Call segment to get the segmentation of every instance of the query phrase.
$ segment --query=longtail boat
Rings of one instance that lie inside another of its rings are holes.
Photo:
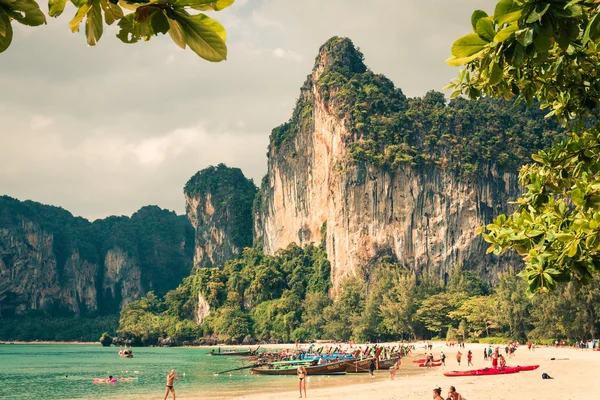
[[[347,367],[346,372],[351,373],[360,373],[369,372],[369,368],[372,360],[377,364],[374,357],[371,357],[360,360],[352,360],[346,361]]]
[[[331,363],[313,366],[305,366],[307,373],[307,375],[342,375],[346,374],[347,362],[345,361]],[[296,375],[298,366],[296,365],[285,365],[276,367],[272,365],[268,367],[251,368],[251,370],[254,374],[261,375]]]
[[[382,360],[376,362],[376,366],[378,370],[383,370],[388,369],[394,366],[399,357],[395,357],[390,359]]]
[[[212,349],[209,354],[209,355],[214,356],[252,356],[256,354],[256,351],[251,350],[245,351],[230,351],[216,352]]]

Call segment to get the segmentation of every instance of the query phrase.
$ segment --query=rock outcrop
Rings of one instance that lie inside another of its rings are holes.
[[[187,183],[184,190],[188,218],[195,230],[195,242],[194,267],[198,268],[205,267],[222,266],[224,262],[239,255],[244,247],[252,246],[252,210],[254,198],[257,190],[252,180],[247,179],[239,168],[231,168],[219,163],[218,167],[212,166],[196,173]]]
[[[272,254],[294,242],[299,245],[325,240],[327,254],[332,266],[331,277],[336,289],[345,277],[356,276],[368,280],[371,261],[382,255],[392,255],[403,265],[446,280],[456,266],[476,270],[491,280],[512,260],[484,254],[487,246],[474,231],[500,213],[508,211],[507,204],[519,195],[517,168],[535,147],[544,145],[541,132],[527,127],[532,119],[543,125],[543,114],[513,108],[505,112],[517,114],[514,118],[501,114],[502,106],[488,102],[472,105],[462,98],[446,105],[442,94],[430,93],[422,99],[408,99],[387,79],[368,70],[362,62],[362,56],[348,39],[333,38],[321,48],[313,71],[302,87],[295,111],[289,122],[273,130],[269,152],[268,172],[261,186],[255,205],[255,236],[262,241],[265,253]],[[506,137],[496,144],[492,137]]]
[[[122,306],[152,290],[161,295],[176,287],[191,270],[193,249],[193,231],[185,217],[154,206],[144,207],[130,217],[111,217],[91,223],[85,219],[74,217],[66,210],[29,201],[22,202],[3,195],[0,199],[0,316],[22,315],[35,311],[55,316],[108,314],[118,312]]]

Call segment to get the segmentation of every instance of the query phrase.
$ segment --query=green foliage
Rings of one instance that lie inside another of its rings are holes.
[[[85,20],[85,30],[88,46],[95,46],[103,35],[104,23],[111,25],[117,21],[120,29],[117,37],[125,43],[135,43],[141,39],[148,41],[153,36],[169,33],[173,41],[184,50],[188,46],[199,56],[206,60],[216,62],[225,60],[227,56],[226,33],[221,24],[202,13],[190,14],[190,11],[219,11],[233,4],[234,0],[127,0],[123,1],[113,0],[70,0],[78,10],[68,25],[72,32],[79,32],[81,23]],[[2,0],[0,4],[0,53],[6,50],[11,44],[13,34],[12,19],[27,26],[37,26],[46,23],[46,18],[35,0]],[[67,2],[66,0],[48,0],[48,16],[57,17],[61,15]]]
[[[113,341],[113,338],[107,333],[109,332],[104,332],[101,336],[99,340],[102,345],[102,346],[107,347],[111,345]]]
[[[188,196],[201,195],[204,202],[209,201],[206,197],[210,195],[211,206],[215,209],[212,214],[213,222],[219,226],[226,227],[226,233],[236,247],[241,248],[252,246],[252,233],[253,229],[252,210],[257,189],[252,180],[245,177],[239,168],[230,168],[223,164],[211,166],[200,171],[190,178],[184,187],[184,191]],[[204,211],[204,203],[199,205]]]
[[[461,293],[440,293],[431,296],[423,300],[416,314],[416,318],[424,324],[429,331],[439,333],[442,337],[445,329],[456,321],[453,311],[459,308],[466,301],[466,296]]]
[[[99,332],[106,332],[115,335],[118,324],[118,316],[114,315],[90,318],[60,317],[49,317],[41,315],[10,318],[0,318],[0,340],[7,341],[15,340],[22,341],[33,341],[37,340],[46,341],[76,341],[93,342],[98,341]]]
[[[322,310],[331,303],[326,294],[330,287],[330,265],[322,248],[308,245],[303,248],[292,245],[272,256],[267,256],[256,248],[245,248],[240,258],[228,261],[222,268],[199,268],[177,288],[167,293],[162,300],[150,293],[142,299],[131,303],[122,310],[118,334],[144,344],[156,344],[159,338],[169,337],[176,342],[197,339],[210,335],[226,343],[239,343],[249,336],[260,340],[289,341],[295,338],[322,334]],[[199,326],[195,323],[199,293],[209,306],[212,313]],[[168,330],[171,325],[187,323],[186,337],[176,331]]]
[[[563,1],[501,0],[487,23],[493,39],[476,30],[481,42],[466,52],[463,44],[469,39],[461,38],[455,44],[450,65],[467,65],[449,87],[455,89],[454,95],[465,94],[474,99],[483,96],[506,97],[518,96],[518,100],[531,104],[537,98],[542,108],[551,109],[547,116],[553,116],[574,130],[565,140],[533,156],[535,163],[521,168],[520,179],[526,191],[518,203],[518,210],[510,217],[502,215],[486,227],[485,238],[491,245],[488,251],[499,255],[509,249],[516,250],[523,258],[526,265],[521,275],[527,279],[529,293],[548,292],[556,289],[560,283],[573,282],[578,286],[590,284],[600,268],[600,177],[600,133],[597,122],[600,99],[599,49],[600,43],[600,10],[595,2],[585,0]]]
[[[273,130],[270,143],[270,154],[300,133],[312,129],[313,123],[311,89],[315,86],[329,111],[342,120],[350,134],[344,136],[348,150],[346,163],[370,165],[394,171],[406,166],[422,167],[435,165],[454,172],[465,178],[472,178],[496,165],[504,171],[515,171],[530,159],[532,153],[551,144],[556,138],[562,136],[562,130],[554,120],[544,120],[543,113],[536,109],[529,110],[523,105],[514,105],[512,100],[473,102],[462,99],[454,99],[447,104],[443,94],[438,92],[429,92],[422,98],[408,99],[390,80],[367,69],[363,62],[363,57],[349,39],[334,37],[322,46],[314,69],[320,73],[316,83],[310,77],[303,87],[295,110],[289,122]]]

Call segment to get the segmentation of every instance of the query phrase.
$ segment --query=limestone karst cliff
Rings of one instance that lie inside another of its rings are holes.
[[[292,243],[303,244],[325,240],[334,288],[348,276],[369,277],[369,266],[378,256],[392,255],[403,265],[445,279],[456,266],[474,269],[493,280],[496,272],[514,260],[485,255],[486,243],[475,233],[476,229],[507,209],[507,204],[519,195],[517,170],[535,150],[549,144],[557,134],[558,127],[550,121],[545,121],[540,110],[512,106],[507,102],[454,100],[447,104],[442,93],[429,92],[424,98],[407,99],[385,76],[376,75],[365,66],[362,55],[349,39],[333,38],[320,48],[313,71],[304,84],[290,121],[272,131],[268,155],[268,170],[255,203],[255,236],[262,239],[264,251],[270,255]]]
[[[22,202],[3,195],[0,199],[0,316],[18,315],[36,311],[51,315],[91,315],[115,313],[125,304],[152,290],[162,295],[177,286],[191,270],[193,249],[193,231],[185,217],[154,206],[144,207],[130,217],[111,217],[90,223],[87,219],[74,217],[66,210],[29,201]]]
[[[186,210],[188,218],[195,230],[195,242],[194,267],[205,267],[222,266],[224,262],[236,256],[240,255],[243,248],[252,245],[252,207],[257,188],[253,182],[245,177],[239,168],[231,168],[219,163],[219,166],[212,166],[198,172],[186,183],[184,191],[186,203]]]

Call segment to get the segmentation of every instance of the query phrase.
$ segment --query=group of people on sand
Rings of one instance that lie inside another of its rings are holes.
[[[492,351],[492,346],[487,347],[489,348],[484,348],[484,361],[491,360],[493,368],[502,368],[506,366],[506,360],[504,356],[500,354],[500,350],[497,345]],[[511,352],[507,345],[506,353],[511,355],[511,358],[514,350]]]
[[[440,387],[433,389],[433,398],[434,400],[462,400],[462,396],[457,392],[455,387],[454,386],[450,386],[448,394],[446,398],[447,399],[445,399],[441,396],[442,390]]]

